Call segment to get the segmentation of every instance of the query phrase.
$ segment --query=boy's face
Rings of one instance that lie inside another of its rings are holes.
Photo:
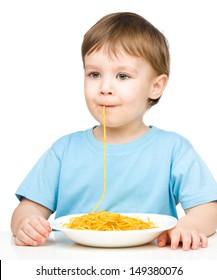
[[[159,98],[154,96],[156,74],[148,62],[138,57],[129,55],[124,52],[120,52],[117,56],[108,54],[107,50],[103,48],[84,57],[85,70],[85,95],[88,108],[90,112],[98,122],[102,123],[102,110],[103,106],[106,106],[106,121],[107,127],[118,127],[134,125],[140,125],[143,121],[143,116],[148,107],[148,98]]]

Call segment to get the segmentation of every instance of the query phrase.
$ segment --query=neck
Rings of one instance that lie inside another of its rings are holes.
[[[125,126],[116,128],[110,127],[106,127],[106,133],[107,143],[110,144],[122,144],[130,142],[137,139],[141,137],[147,132],[148,132],[150,128],[143,123],[140,124],[140,125],[128,127]],[[94,129],[94,135],[98,141],[104,142],[103,141],[103,125],[100,125]]]

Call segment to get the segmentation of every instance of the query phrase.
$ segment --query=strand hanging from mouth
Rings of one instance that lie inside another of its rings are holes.
[[[148,229],[158,227],[148,218],[147,222],[140,219],[127,216],[112,212],[105,211],[103,210],[96,212],[103,200],[105,196],[106,190],[106,135],[106,106],[103,106],[103,112],[102,110],[103,120],[103,124],[104,154],[103,152],[104,158],[104,175],[103,179],[104,183],[104,187],[102,195],[99,201],[95,207],[92,212],[73,218],[71,218],[69,223],[63,223],[63,227],[72,229],[83,230],[111,231],[118,230],[137,230]]]
[[[106,190],[106,141],[107,143],[106,134],[106,106],[103,106],[102,114],[103,116],[103,136],[104,150],[103,157],[104,161],[103,159],[104,165],[104,176],[103,180],[104,186],[102,195],[99,201],[95,207],[92,212],[93,213],[98,209],[103,200],[105,196]]]

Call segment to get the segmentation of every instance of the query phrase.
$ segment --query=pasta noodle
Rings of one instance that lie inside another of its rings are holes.
[[[103,106],[103,136],[104,142],[103,140],[104,146],[104,155],[103,153],[104,159],[104,176],[103,180],[104,182],[104,186],[103,193],[99,201],[95,207],[92,212],[95,212],[99,207],[103,200],[105,196],[106,190],[106,108],[107,107]]]
[[[82,215],[75,218],[71,218],[69,223],[63,224],[63,227],[72,229],[87,230],[109,231],[120,230],[140,230],[145,229],[156,228],[155,224],[149,220],[149,217],[147,222],[141,220],[137,218],[134,218],[116,213],[108,212],[103,210],[96,212],[103,200],[105,196],[106,190],[106,108],[107,107],[103,106],[103,121],[104,155],[104,175],[103,179],[104,183],[103,193],[99,201],[91,213]]]
[[[69,223],[67,223],[63,224],[63,227],[72,229],[81,230],[92,230],[102,231],[135,230],[142,230],[147,229],[156,228],[155,224],[148,218],[147,222],[139,219],[137,218],[127,216],[116,213],[109,212],[101,210],[102,211],[100,211],[96,213],[90,213],[79,216],[80,217],[71,218]]]

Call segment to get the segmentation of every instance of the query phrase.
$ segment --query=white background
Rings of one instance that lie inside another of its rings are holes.
[[[177,132],[188,138],[207,164],[216,179],[217,177],[217,156],[216,145],[217,141],[216,124],[217,115],[216,106],[216,85],[217,47],[216,32],[217,20],[214,0],[199,1],[147,0],[127,0],[123,1],[111,0],[107,2],[100,0],[60,1],[50,0],[21,0],[17,1],[3,0],[0,4],[0,130],[0,181],[1,185],[0,204],[0,230],[9,230],[11,215],[18,202],[14,194],[17,188],[32,166],[45,150],[58,138],[71,132],[88,128],[96,124],[86,108],[83,92],[83,73],[80,49],[84,33],[99,19],[107,13],[122,11],[128,11],[138,13],[154,24],[169,39],[172,64],[169,83],[159,104],[151,109],[145,117],[146,124]]]

